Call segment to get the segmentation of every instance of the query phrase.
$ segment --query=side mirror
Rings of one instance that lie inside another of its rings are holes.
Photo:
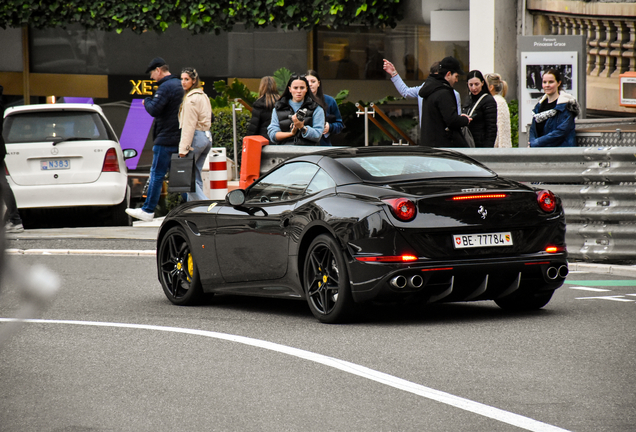
[[[245,191],[242,189],[237,189],[230,191],[226,196],[226,202],[230,205],[234,207],[241,206],[245,203],[246,198]]]
[[[135,149],[124,149],[123,152],[124,160],[130,159],[136,157],[138,153],[137,152]]]

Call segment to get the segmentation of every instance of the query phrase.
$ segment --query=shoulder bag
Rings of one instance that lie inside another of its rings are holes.
[[[465,126],[461,128],[461,132],[462,136],[466,142],[467,143],[467,147],[474,148],[475,148],[475,142],[471,132],[468,126]],[[471,117],[480,101],[487,95],[483,94],[478,100],[468,114],[468,117]]]

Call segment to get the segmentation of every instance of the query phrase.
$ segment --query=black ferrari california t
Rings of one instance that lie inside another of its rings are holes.
[[[564,213],[560,199],[550,191],[534,188],[502,178],[478,162],[458,152],[428,147],[387,147],[336,148],[287,159],[244,190],[232,190],[223,201],[198,201],[185,203],[168,214],[159,230],[157,244],[158,276],[166,296],[174,305],[196,305],[205,294],[225,293],[305,299],[315,317],[326,324],[346,321],[359,304],[367,302],[454,302],[493,300],[502,308],[522,310],[543,308],[568,275]]]

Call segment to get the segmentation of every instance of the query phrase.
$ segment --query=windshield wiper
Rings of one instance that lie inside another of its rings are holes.
[[[58,141],[53,141],[53,146],[63,142],[74,141],[89,141],[93,139],[89,137],[66,137],[68,138],[63,138]]]

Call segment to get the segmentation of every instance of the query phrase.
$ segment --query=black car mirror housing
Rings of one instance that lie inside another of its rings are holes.
[[[243,189],[237,189],[230,191],[226,196],[226,202],[233,207],[242,206],[245,202],[246,197],[245,192]]]

